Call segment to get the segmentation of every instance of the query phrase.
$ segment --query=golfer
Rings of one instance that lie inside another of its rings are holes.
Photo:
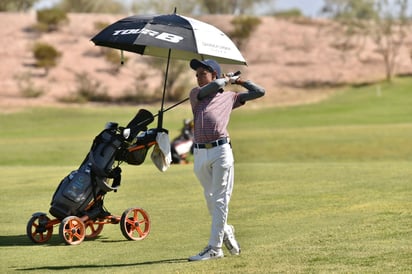
[[[227,224],[229,202],[231,197],[234,181],[234,159],[227,129],[232,109],[242,106],[247,101],[262,97],[266,90],[250,81],[243,81],[239,75],[229,74],[223,76],[219,64],[213,60],[199,60],[193,59],[190,63],[191,68],[196,71],[198,87],[193,88],[190,93],[190,99],[194,120],[194,171],[203,188],[208,210],[212,218],[209,242],[205,249],[198,254],[189,258],[189,261],[216,259],[224,256],[222,249],[223,242],[232,255],[239,255],[241,250],[239,245],[235,238],[235,230],[233,226]],[[241,92],[225,91],[224,87],[230,83],[243,86],[247,91]]]

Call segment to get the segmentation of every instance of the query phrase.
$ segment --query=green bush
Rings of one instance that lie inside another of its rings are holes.
[[[257,27],[261,22],[261,21],[258,17],[250,16],[238,16],[234,18],[233,18],[231,22],[231,23],[234,27],[234,29],[229,35],[233,40],[238,47],[241,48],[245,40],[249,38],[251,34]]]
[[[67,23],[69,20],[66,12],[60,9],[54,8],[49,9],[37,10],[37,21],[36,30],[47,32],[56,31],[62,23]]]
[[[25,12],[29,11],[38,0],[1,0],[0,3],[0,12],[14,12],[18,11],[21,12]]]
[[[37,98],[43,95],[45,91],[42,87],[36,86],[29,73],[21,73],[23,74],[16,75],[15,78],[17,82],[21,95],[25,98]]]
[[[76,13],[117,13],[117,14],[126,12],[125,5],[121,3],[123,1],[113,0],[92,0],[94,1],[88,0],[62,0],[56,5],[61,9],[67,12]]]
[[[147,81],[149,74],[145,71],[141,71],[135,75],[134,81],[134,85],[130,87],[123,91],[123,95],[122,95],[115,100],[119,103],[136,104],[150,104],[161,100],[161,92],[150,93],[148,92],[149,88]]]
[[[287,19],[292,18],[296,18],[303,17],[303,15],[300,9],[294,8],[292,9],[285,10],[283,11],[275,12],[273,15],[277,18],[283,18]]]
[[[75,73],[76,81],[77,85],[76,89],[73,94],[65,97],[60,98],[59,101],[66,103],[76,103],[97,102],[111,102],[112,98],[108,95],[106,87],[101,85],[103,84],[99,81],[94,79],[93,80],[87,72],[83,72],[79,73]]]
[[[61,52],[57,51],[53,46],[43,42],[38,42],[36,43],[35,43],[32,50],[34,57],[36,60],[36,66],[40,67],[45,69],[45,74],[47,75],[50,68],[55,67],[57,64],[58,59],[62,56]]]
[[[309,17],[307,17],[303,14],[302,13],[300,9],[294,8],[292,9],[284,10],[282,11],[274,12],[273,15],[276,19],[281,19],[286,20],[295,24],[310,26],[320,26],[322,23]]]
[[[99,32],[111,24],[109,22],[97,21],[96,21],[93,23],[94,29],[97,31],[95,32]]]
[[[128,60],[128,58],[124,56],[122,59],[121,52],[121,51],[116,49],[110,48],[101,47],[101,51],[104,56],[105,60],[111,65],[111,72],[115,74],[119,73],[120,70],[123,64],[125,64]]]

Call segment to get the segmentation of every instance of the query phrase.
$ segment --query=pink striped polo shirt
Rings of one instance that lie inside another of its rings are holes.
[[[224,137],[229,137],[229,133],[227,131],[227,126],[229,122],[232,109],[239,107],[243,105],[239,100],[238,93],[231,91],[225,91],[221,93],[217,93],[200,100],[196,99],[201,88],[197,87],[190,91],[190,98],[194,120],[194,143],[208,143]]]

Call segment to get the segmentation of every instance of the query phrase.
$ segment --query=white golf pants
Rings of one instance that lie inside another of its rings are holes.
[[[208,149],[194,149],[194,171],[204,190],[204,194],[209,212],[212,218],[211,230],[209,242],[209,246],[221,248],[225,231],[228,229],[227,220],[229,207],[229,203],[233,189],[234,175],[234,159],[230,143],[225,145],[218,146]]]

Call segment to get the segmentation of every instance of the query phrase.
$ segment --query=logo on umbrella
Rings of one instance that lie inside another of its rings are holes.
[[[182,40],[185,39],[181,36],[165,32],[159,33],[159,32],[144,28],[140,29],[128,29],[114,30],[113,35],[112,33],[113,36],[122,35],[128,35],[141,34],[148,35],[160,40],[167,41],[173,43],[178,43]]]

